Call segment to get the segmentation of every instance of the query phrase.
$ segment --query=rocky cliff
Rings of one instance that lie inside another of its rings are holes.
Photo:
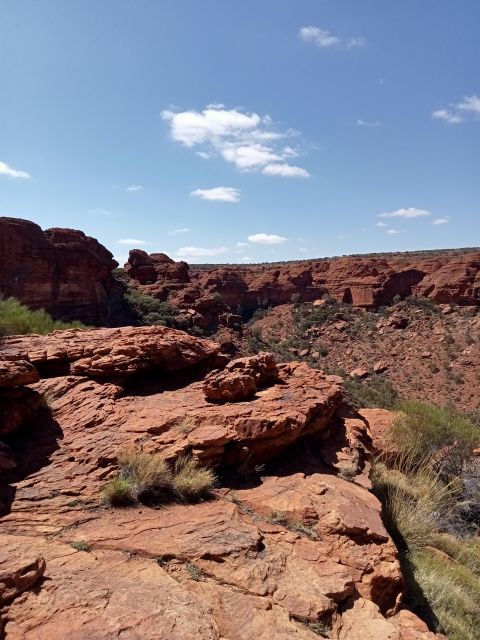
[[[106,304],[109,294],[116,285],[110,273],[117,265],[111,253],[96,240],[77,230],[55,228],[44,231],[36,224],[22,219],[0,217],[0,296],[14,296],[32,308],[43,308],[57,317],[65,319],[78,319],[88,323],[99,323],[104,319],[107,312]]]
[[[299,363],[277,364],[266,354],[226,363],[217,344],[162,327],[127,328],[76,331],[1,339],[0,398],[13,418],[1,434],[4,462],[0,480],[0,635],[10,640],[147,638],[151,640],[314,640],[322,634],[337,640],[430,640],[436,637],[418,618],[402,606],[403,582],[396,549],[380,518],[381,505],[370,491],[369,469],[372,444],[369,420],[344,405],[341,380]],[[118,472],[118,455],[132,445],[172,460],[185,453],[216,470],[219,480],[211,499],[193,504],[164,504],[160,509],[142,505],[119,509],[108,508],[99,501],[103,485]],[[27,410],[17,413],[27,395],[33,399]]]
[[[217,322],[232,327],[239,319],[235,311],[251,312],[260,306],[275,306],[296,301],[309,302],[326,295],[358,307],[371,308],[390,304],[395,297],[419,296],[426,297],[437,303],[455,303],[461,305],[478,305],[480,301],[480,251],[443,251],[420,254],[392,254],[388,256],[335,258],[289,263],[243,266],[237,265],[202,268],[198,266],[189,266],[184,262],[175,262],[163,254],[148,254],[140,250],[133,250],[125,267],[131,285],[145,293],[189,309],[191,323],[207,327]]]

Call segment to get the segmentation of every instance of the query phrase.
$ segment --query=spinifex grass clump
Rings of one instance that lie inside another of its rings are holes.
[[[81,322],[66,322],[55,320],[43,309],[37,310],[30,309],[25,305],[21,304],[17,299],[11,297],[4,299],[0,299],[0,336],[12,335],[35,334],[40,334],[44,335],[56,330],[76,328],[87,328]]]
[[[410,402],[401,404],[401,411],[394,422],[389,438],[396,454],[390,453],[374,465],[373,481],[375,492],[382,501],[384,519],[399,548],[401,561],[406,584],[406,603],[436,631],[445,633],[449,640],[478,640],[480,627],[480,479],[480,465],[473,451],[480,441],[480,429],[467,417],[455,411],[418,402]]]
[[[126,506],[140,502],[151,504],[160,504],[174,501],[183,502],[192,502],[208,497],[216,482],[216,477],[210,469],[200,467],[196,461],[188,457],[179,457],[173,465],[168,464],[162,456],[157,454],[150,454],[137,449],[130,449],[119,455],[118,460],[121,469],[118,477],[108,483],[103,490],[103,499],[112,506]]]

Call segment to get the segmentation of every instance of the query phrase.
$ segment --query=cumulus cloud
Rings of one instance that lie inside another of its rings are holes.
[[[388,224],[384,222],[383,222],[380,221],[376,223],[376,226],[381,228],[385,228],[388,227]]]
[[[464,97],[463,102],[457,103],[456,107],[462,111],[473,112],[476,116],[480,115],[480,96],[472,95],[473,96]]]
[[[0,174],[8,177],[17,178],[22,178],[27,179],[31,178],[30,174],[24,171],[14,169],[6,163],[0,161]]]
[[[446,109],[441,109],[433,112],[432,114],[432,118],[441,120],[449,124],[458,124],[463,122],[463,118],[457,113],[455,113]]]
[[[390,229],[387,229],[386,233],[392,235],[400,233],[398,230],[392,228],[388,228]]]
[[[232,187],[214,187],[216,188],[204,189],[197,189],[191,192],[190,195],[204,200],[213,201],[220,201],[232,203],[237,203],[240,199],[240,190]]]
[[[434,220],[433,220],[432,224],[435,225],[440,225],[447,224],[450,220],[450,218],[448,217],[444,217],[442,218],[438,218]]]
[[[236,243],[236,245],[237,247],[242,248],[250,246],[250,244],[246,242],[242,242],[240,241]]]
[[[348,48],[362,47],[366,45],[366,39],[362,37],[354,37],[344,38],[333,34],[327,30],[314,26],[301,27],[299,31],[299,36],[304,42],[311,43],[321,48],[341,47]]]
[[[474,119],[480,119],[480,96],[473,95],[471,96],[466,96],[459,102],[450,104],[448,108],[439,109],[432,112],[432,117],[443,121],[449,124],[458,124],[464,122],[468,117],[473,115]]]
[[[379,121],[368,121],[360,119],[357,119],[357,125],[362,127],[366,127],[375,128],[381,127],[381,122]]]
[[[126,189],[127,192],[135,192],[143,190],[144,187],[141,185],[134,184],[129,186]]]
[[[379,214],[379,217],[384,218],[400,218],[409,219],[427,216],[431,215],[431,211],[421,209],[413,208],[403,208],[390,212],[384,212]]]
[[[266,175],[288,177],[299,177],[306,178],[310,177],[310,173],[303,168],[293,165],[286,163],[274,163],[266,165],[262,170],[262,173]]]
[[[188,233],[192,230],[190,228],[182,227],[184,228],[179,228],[169,231],[169,235],[173,235],[172,236]]]
[[[275,245],[282,244],[287,241],[287,238],[276,234],[256,233],[258,234],[249,235],[248,238],[249,242],[254,244]]]
[[[172,139],[188,148],[202,146],[194,153],[205,159],[218,156],[241,171],[260,171],[269,164],[285,164],[287,160],[299,155],[298,151],[285,143],[285,139],[299,134],[290,128],[284,131],[277,130],[270,116],[246,112],[239,109],[227,109],[222,105],[210,105],[201,111],[178,111],[166,110],[162,112],[162,117],[169,125],[169,131]],[[304,169],[303,177],[310,175]],[[293,175],[277,173],[271,175]]]
[[[117,240],[118,245],[119,244],[126,245],[143,245],[147,244],[147,242],[143,240],[131,238],[127,238],[125,239],[121,239]]]
[[[175,253],[178,257],[185,259],[191,258],[208,257],[214,257],[228,252],[228,248],[224,246],[212,248],[199,247],[193,246],[186,246],[178,249]]]

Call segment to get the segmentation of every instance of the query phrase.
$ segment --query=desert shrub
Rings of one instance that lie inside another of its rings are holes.
[[[373,375],[366,380],[362,380],[346,377],[344,384],[347,400],[354,408],[367,408],[376,407],[388,409],[393,409],[397,404],[399,400],[399,396],[398,392],[390,380],[381,375]]]
[[[297,533],[312,540],[317,540],[318,536],[315,526],[290,517],[286,514],[281,512],[273,511],[267,519],[270,522],[274,524],[278,524],[295,533]]]
[[[348,305],[342,304],[331,298],[326,298],[324,304],[320,306],[306,305],[299,305],[295,307],[294,314],[294,318],[297,331],[303,333],[312,327],[320,327],[332,319],[334,315],[341,312],[345,319],[349,318],[351,314],[351,309]]]
[[[111,506],[118,507],[122,507],[130,505],[136,502],[137,498],[136,491],[136,487],[133,478],[126,478],[120,476],[110,481],[104,488],[102,492],[103,501]]]
[[[457,476],[461,474],[466,460],[470,458],[474,449],[480,442],[480,429],[466,416],[450,408],[441,407],[417,401],[406,401],[399,404],[399,413],[394,421],[390,437],[394,446],[398,450],[409,450],[415,459],[420,460],[427,458],[434,460],[437,468],[444,474]]]
[[[160,454],[150,454],[138,449],[129,449],[119,455],[118,460],[120,471],[118,477],[109,482],[103,489],[103,498],[106,503],[112,506],[126,506],[139,502],[151,504],[158,504],[174,501],[192,502],[208,496],[215,485],[216,477],[210,469],[200,467],[196,461],[188,457],[179,457],[172,468]]]
[[[450,640],[475,640],[480,628],[480,508],[480,466],[472,452],[478,440],[479,431],[472,421],[450,408],[446,409],[417,402],[405,402],[400,405],[402,412],[395,421],[389,438],[398,451],[375,462],[372,477],[375,492],[382,502],[384,520],[398,547],[406,586],[406,604],[428,623],[433,630],[445,633]],[[447,460],[448,473],[444,472]]]
[[[294,293],[293,295],[292,293],[291,300],[292,304],[299,304],[301,301],[301,294],[299,293]]]
[[[439,314],[440,310],[437,304],[436,304],[431,300],[427,298],[419,296],[417,297],[413,296],[409,296],[404,301],[407,306],[417,309],[420,309],[426,313],[432,315]]]
[[[28,334],[32,333],[45,335],[55,330],[70,329],[75,328],[84,329],[88,327],[79,322],[66,322],[55,320],[43,309],[37,310],[33,310],[12,297],[0,300],[0,336]]]
[[[267,316],[271,309],[270,308],[266,308],[258,307],[254,312],[251,318],[251,322],[255,322],[262,319]]]
[[[161,301],[151,296],[146,295],[135,289],[127,288],[124,293],[124,299],[127,304],[143,324],[150,324],[168,326],[172,326],[176,315],[177,311],[168,301]]]
[[[209,495],[216,482],[216,478],[213,472],[209,468],[200,467],[194,459],[186,457],[179,457],[174,464],[172,483],[172,487],[175,495],[181,500],[189,502],[195,501],[201,498]]]
[[[79,551],[83,551],[88,552],[91,550],[91,545],[87,542],[83,540],[79,540],[81,541],[75,541],[70,543],[70,546],[75,549]]]

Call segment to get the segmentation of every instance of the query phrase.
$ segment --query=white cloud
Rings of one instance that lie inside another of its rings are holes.
[[[276,234],[256,233],[258,234],[249,235],[248,238],[249,242],[256,244],[274,245],[281,244],[287,241],[287,238]]]
[[[347,48],[361,47],[366,46],[367,42],[366,38],[362,37],[353,37],[348,40],[346,44]]]
[[[228,252],[228,248],[223,246],[214,248],[209,248],[190,246],[179,248],[175,253],[178,257],[185,258],[212,257],[218,256]]]
[[[162,112],[163,119],[168,122],[171,139],[189,148],[203,146],[196,154],[205,159],[218,156],[241,171],[261,171],[263,167],[276,163],[283,164],[287,160],[299,155],[295,149],[285,144],[285,139],[299,133],[291,128],[284,131],[277,130],[270,116],[244,112],[239,109],[225,109],[223,105],[210,105],[202,111],[193,110],[178,112],[167,110]],[[275,175],[293,175],[279,173]]]
[[[173,236],[181,234],[190,233],[191,229],[189,228],[183,227],[185,228],[180,228],[169,231],[168,233]]]
[[[161,114],[163,119],[170,123],[170,131],[172,139],[189,147],[215,139],[219,139],[257,128],[263,120],[257,113],[245,114],[237,110],[227,110],[211,105],[201,112],[196,111],[174,112],[166,109]]]
[[[432,223],[434,225],[440,225],[447,224],[450,220],[450,218],[448,217],[442,217],[444,218],[439,218],[435,219]]]
[[[222,149],[221,154],[226,161],[234,163],[238,169],[251,169],[272,162],[283,159],[278,155],[274,153],[268,146],[258,144],[244,145],[239,146],[234,144],[228,144]]]
[[[473,96],[464,97],[463,102],[458,103],[456,106],[460,110],[472,112],[478,116],[480,113],[480,96],[472,95]]]
[[[148,243],[146,241],[132,238],[127,238],[125,239],[120,239],[116,242],[119,244],[126,245],[144,245]]]
[[[106,209],[102,207],[98,207],[89,210],[88,213],[96,215],[100,215],[109,216],[113,215],[111,211]]]
[[[462,101],[449,105],[449,108],[440,109],[433,111],[432,116],[433,118],[441,120],[449,124],[458,124],[464,122],[467,117],[473,114],[475,119],[480,119],[480,96],[474,95],[470,96],[465,96]]]
[[[381,122],[377,121],[366,121],[361,119],[357,119],[357,125],[360,126],[365,127],[376,128],[381,127]]]
[[[142,185],[138,185],[134,184],[129,186],[125,189],[127,192],[135,192],[143,190],[144,187]]]
[[[352,48],[365,46],[367,41],[364,37],[352,37],[345,39],[342,37],[334,35],[327,30],[314,26],[301,27],[299,31],[299,36],[304,42],[312,43],[321,48],[339,47]]]
[[[413,208],[403,208],[390,212],[384,212],[379,214],[379,217],[386,218],[401,218],[408,219],[422,217],[431,215],[431,211],[421,209]]]
[[[401,233],[398,230],[391,228],[386,231],[386,233],[392,235]]]
[[[384,222],[379,221],[379,222],[376,223],[376,226],[382,228],[388,227],[388,224]]]
[[[445,109],[440,109],[442,110],[437,110],[432,113],[433,118],[441,120],[450,124],[457,124],[463,122],[463,118],[459,115]]]
[[[250,245],[249,243],[245,242],[238,242],[237,241],[236,246],[240,248],[249,247]]]
[[[22,178],[27,179],[31,178],[30,174],[24,171],[14,169],[6,163],[0,161],[0,174],[8,177],[17,178]]]
[[[309,26],[303,27],[299,30],[299,37],[306,42],[311,42],[320,47],[331,47],[340,44],[341,40],[339,37],[332,35],[329,31],[313,26]]]
[[[240,202],[240,189],[229,187],[215,187],[217,188],[203,189],[197,189],[191,192],[190,195],[198,197],[204,200],[213,201],[220,201],[234,203]]]
[[[252,260],[252,258],[248,256],[243,256],[241,259],[242,262],[251,262]]]
[[[262,173],[266,175],[288,177],[299,177],[306,178],[310,177],[310,173],[303,168],[294,165],[290,165],[286,163],[274,163],[266,165],[262,170]]]

